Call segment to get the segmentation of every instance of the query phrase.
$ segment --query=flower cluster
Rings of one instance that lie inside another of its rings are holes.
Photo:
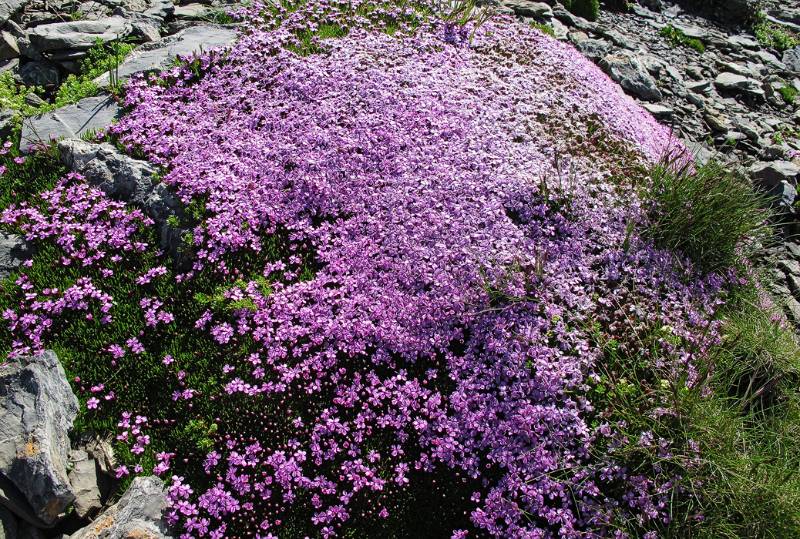
[[[225,285],[191,325],[230,358],[218,366],[219,394],[208,395],[189,386],[192,364],[173,351],[157,358],[171,375],[163,380],[175,405],[190,407],[202,399],[214,403],[213,429],[201,421],[184,426],[202,434],[203,457],[158,452],[155,471],[171,476],[169,519],[189,537],[284,536],[289,524],[328,538],[348,528],[416,518],[407,500],[426,488],[459,508],[439,524],[455,537],[577,537],[613,535],[616,519],[656,525],[670,518],[666,499],[677,477],[653,477],[614,459],[618,425],[591,426],[597,411],[588,396],[603,355],[591,333],[595,325],[630,348],[629,331],[670,330],[646,356],[679,383],[696,384],[702,379],[704,354],[718,337],[710,316],[720,301],[721,277],[702,278],[638,237],[631,227],[645,219],[634,195],[609,181],[624,158],[629,166],[654,160],[676,146],[670,134],[571,47],[501,19],[476,29],[473,37],[431,17],[400,39],[374,30],[375,21],[407,20],[413,11],[365,10],[343,39],[311,41],[321,54],[297,55],[313,30],[343,25],[344,3],[315,0],[290,13],[256,4],[240,13],[250,21],[238,44],[226,54],[209,53],[160,77],[134,79],[125,95],[129,112],[112,130],[121,142],[169,170],[162,180],[188,204],[202,205],[205,213],[191,232],[194,267],[182,280],[211,272]],[[53,238],[71,260],[98,261],[144,248],[130,238],[143,219],[83,185],[64,183],[45,196],[49,212],[22,207],[5,212],[2,221],[22,227],[33,239]],[[140,300],[147,331],[103,348],[115,359],[150,353],[147,335],[174,321],[170,299],[153,295]],[[148,450],[147,419],[125,412],[120,437],[136,456]],[[596,143],[599,134],[635,148],[623,157]],[[230,261],[253,253],[268,259],[253,271]],[[143,287],[167,273],[159,267],[133,277]],[[270,239],[286,238],[280,260],[273,260]],[[660,440],[644,435],[639,442],[669,452]]]

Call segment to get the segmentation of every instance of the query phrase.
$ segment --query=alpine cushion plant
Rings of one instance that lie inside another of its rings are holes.
[[[609,345],[658,371],[658,384],[675,392],[701,389],[710,377],[707,359],[720,340],[720,322],[713,320],[732,272],[702,272],[640,233],[649,222],[649,209],[618,178],[681,148],[668,133],[575,50],[531,29],[498,19],[474,28],[439,20],[418,7],[320,1],[291,7],[256,4],[238,14],[248,22],[239,42],[230,51],[205,53],[183,67],[130,82],[125,93],[126,114],[112,130],[118,143],[166,169],[162,180],[186,203],[186,268],[156,250],[147,218],[107,198],[78,176],[68,176],[34,202],[5,208],[3,222],[42,244],[42,251],[5,292],[4,311],[12,356],[53,345],[66,359],[86,406],[80,421],[88,427],[115,431],[120,449],[119,478],[152,471],[169,481],[170,519],[184,537],[423,536],[539,538],[653,536],[671,525],[671,500],[685,496],[683,463],[628,463],[629,431],[607,409],[602,392]],[[642,430],[635,442],[662,455],[683,454],[692,443]],[[60,285],[46,285],[47,259],[57,266]],[[36,315],[60,331],[38,330]],[[605,150],[627,144],[635,150],[622,153]],[[669,413],[669,401],[648,403]]]

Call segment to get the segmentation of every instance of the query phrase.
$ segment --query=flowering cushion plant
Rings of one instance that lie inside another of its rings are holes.
[[[619,177],[679,148],[673,137],[572,48],[501,18],[476,28],[457,27],[406,7],[369,9],[319,0],[290,11],[258,4],[239,14],[249,21],[238,43],[226,53],[209,52],[168,73],[132,80],[124,98],[128,112],[112,130],[119,143],[165,168],[164,182],[197,211],[187,238],[191,265],[176,271],[157,253],[128,277],[134,307],[117,322],[113,296],[100,281],[80,280],[69,291],[36,291],[23,272],[18,281],[19,305],[5,312],[14,355],[48,346],[49,336],[29,313],[52,320],[99,302],[103,318],[82,323],[104,365],[86,375],[87,419],[114,412],[125,460],[117,476],[152,470],[169,481],[169,520],[187,537],[407,536],[588,537],[652,531],[670,523],[669,499],[680,489],[680,468],[631,469],[615,454],[626,442],[617,424],[605,420],[600,390],[609,343],[658,367],[668,385],[694,388],[708,376],[703,361],[719,337],[713,314],[722,301],[723,276],[699,273],[636,233],[647,217]],[[136,210],[126,210],[72,176],[42,195],[47,207],[11,206],[1,218],[37,240],[55,239],[64,265],[82,264],[103,275],[117,275],[145,246],[149,221]],[[118,373],[145,363],[164,394],[132,399],[119,384]],[[675,443],[644,431],[638,443],[668,457]],[[321,41],[318,30],[345,37]],[[633,336],[650,335],[645,348]]]

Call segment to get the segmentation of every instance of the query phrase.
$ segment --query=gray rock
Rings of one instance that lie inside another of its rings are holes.
[[[800,324],[800,302],[790,296],[785,298],[785,312],[788,318],[796,324]]]
[[[55,524],[75,498],[67,477],[66,467],[70,443],[67,435],[78,412],[78,400],[72,392],[63,369],[53,351],[47,351],[35,356],[21,358],[10,363],[0,366],[0,471],[24,496],[38,518],[48,525]]]
[[[128,489],[119,502],[102,513],[88,526],[79,530],[70,536],[70,539],[127,539],[136,538],[159,539],[167,539],[171,537],[168,527],[162,515],[167,504],[163,484],[156,476],[135,478]]]
[[[635,95],[649,101],[659,101],[663,97],[654,80],[637,57],[628,53],[607,54],[603,59],[601,65],[611,78],[620,84],[622,88]]]
[[[611,49],[611,44],[605,41],[597,39],[593,39],[584,39],[576,44],[576,48],[587,57],[593,61],[597,61],[607,55]]]
[[[512,9],[517,16],[539,18],[550,18],[554,15],[551,6],[545,3],[526,0],[508,0],[502,3]],[[178,9],[176,9],[176,17],[178,17]]]
[[[783,54],[782,60],[787,69],[796,72],[800,72],[800,46],[796,46],[796,47],[786,50]]]
[[[5,140],[12,134],[15,122],[16,113],[15,113],[8,109],[0,109],[0,140]]]
[[[29,152],[33,146],[64,138],[77,138],[106,128],[119,116],[119,107],[111,96],[101,96],[86,98],[76,103],[35,117],[27,118],[23,121],[20,146],[20,151]]]
[[[798,176],[800,176],[800,167],[789,161],[773,161],[771,162],[763,162],[754,164],[749,171],[753,178],[767,185],[773,185],[781,181],[788,181],[793,185],[797,185]]]
[[[719,67],[722,72],[728,72],[733,73],[747,77],[753,77],[757,75],[754,71],[747,66],[739,63],[722,60],[717,62],[717,66]]]
[[[800,168],[788,161],[772,161],[770,162],[760,162],[755,164],[750,167],[749,172],[755,184],[761,186],[779,205],[787,208],[791,207],[797,197],[797,193],[796,189],[798,177],[800,174]]]
[[[69,481],[75,496],[73,506],[77,515],[82,518],[91,518],[102,509],[101,495],[98,483],[98,475],[94,459],[84,450],[70,450],[69,457],[72,467],[68,474]]]
[[[0,0],[0,27],[4,24],[16,13],[21,10],[24,5],[27,4],[27,0]]]
[[[19,65],[19,58],[15,58],[10,60],[0,61],[0,73],[7,71],[12,71],[17,69]]]
[[[57,86],[60,82],[61,77],[58,68],[54,65],[48,62],[42,61],[33,61],[24,64],[19,70],[19,74],[24,84],[31,86],[48,87]]]
[[[553,34],[555,38],[561,41],[567,40],[569,31],[567,27],[560,21],[554,18],[550,20],[550,25],[553,30]]]
[[[753,50],[756,50],[760,48],[759,42],[751,37],[746,35],[734,35],[732,36],[728,36],[727,40],[728,44],[741,48]]]
[[[670,107],[665,106],[658,104],[653,104],[647,103],[642,105],[643,108],[649,112],[656,118],[662,120],[670,119],[674,114],[674,110]]]
[[[686,88],[691,91],[696,93],[707,94],[711,91],[711,82],[707,80],[701,80],[699,81],[691,82],[686,84]]]
[[[181,205],[179,199],[162,183],[154,181],[158,171],[155,167],[144,161],[134,159],[121,153],[109,144],[94,144],[74,139],[62,140],[58,145],[62,162],[71,169],[82,174],[88,181],[102,190],[110,197],[133,204],[143,209],[162,229],[162,245],[167,247],[165,237],[167,225],[166,221],[169,216],[180,212]]]
[[[4,507],[0,506],[0,539],[16,539],[18,535],[18,526],[17,521],[14,515]]]
[[[763,98],[765,93],[760,82],[754,79],[734,73],[724,72],[717,76],[715,80],[715,84],[719,90],[726,92],[744,94],[756,97]]]
[[[5,279],[9,274],[15,270],[25,261],[31,258],[32,254],[31,248],[27,241],[19,235],[2,232],[0,232],[0,279]]]
[[[32,47],[39,52],[43,52],[63,50],[86,50],[90,48],[99,40],[106,42],[126,37],[131,33],[132,29],[130,22],[123,17],[115,16],[99,20],[91,20],[53,23],[37,26],[29,31],[28,36]]]
[[[778,267],[787,275],[794,275],[800,278],[800,264],[795,260],[788,259],[790,260],[782,260],[778,262]]]
[[[146,44],[140,47],[122,62],[117,71],[120,81],[124,80],[136,73],[147,72],[157,72],[167,68],[177,56],[186,56],[199,51],[232,45],[236,38],[236,31],[230,28],[211,25],[198,25],[187,29],[153,43]],[[102,87],[109,85],[109,77],[107,73],[94,80],[96,84]]]
[[[8,60],[10,59],[19,57],[20,51],[16,37],[7,31],[2,31],[0,34],[0,61]]]

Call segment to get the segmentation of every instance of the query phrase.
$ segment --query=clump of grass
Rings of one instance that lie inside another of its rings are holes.
[[[790,85],[785,85],[778,89],[779,93],[783,99],[787,104],[792,104],[794,103],[798,93],[797,89]]]
[[[701,526],[699,537],[767,537],[776,538],[800,536],[800,477],[797,465],[800,459],[800,347],[796,338],[775,308],[765,303],[753,285],[738,291],[725,310],[723,318],[724,342],[720,345],[711,382],[712,397],[700,402],[692,417],[692,435],[699,441],[704,454],[700,477],[694,481],[705,519]]]
[[[765,197],[754,191],[747,179],[715,162],[694,166],[688,164],[678,168],[673,160],[654,167],[651,172],[649,185],[642,191],[642,198],[649,207],[648,218],[645,234],[659,247],[682,253],[704,272],[718,271],[739,265],[742,259],[754,257],[771,235],[767,222],[769,216]]]
[[[662,28],[659,32],[660,35],[668,40],[673,47],[684,46],[693,49],[700,53],[705,53],[705,44],[699,39],[689,37],[681,30],[670,24],[668,24]]]
[[[552,26],[534,21],[530,22],[530,26],[552,37],[555,37],[555,32]]]
[[[782,51],[792,48],[800,44],[800,40],[795,33],[782,26],[767,20],[764,14],[760,13],[757,17],[752,29],[757,39],[762,46],[769,47]]]

